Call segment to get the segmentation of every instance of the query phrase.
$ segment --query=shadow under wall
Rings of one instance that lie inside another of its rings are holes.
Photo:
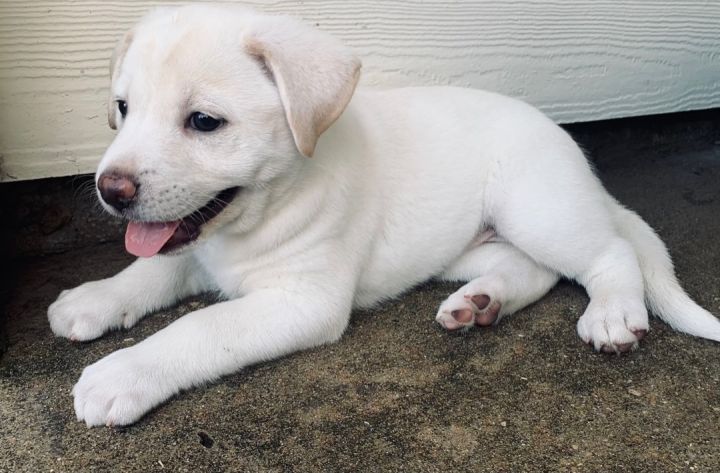
[[[24,260],[91,246],[108,241],[115,241],[122,238],[123,224],[102,211],[95,196],[93,175],[77,176],[4,183],[0,185],[0,357],[5,352],[7,345],[6,320],[7,304],[10,296],[17,287]]]

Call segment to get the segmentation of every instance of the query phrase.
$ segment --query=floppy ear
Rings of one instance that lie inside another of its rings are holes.
[[[244,39],[248,53],[260,59],[276,84],[295,143],[301,154],[307,157],[312,156],[319,136],[341,115],[350,100],[360,75],[361,61],[346,47],[334,38],[288,17],[268,16],[259,16],[250,25]]]
[[[121,39],[116,46],[111,57],[110,66],[111,85],[116,79],[122,62],[132,42],[134,30],[129,30]],[[108,100],[108,123],[111,129],[115,130],[117,128],[116,119],[116,105],[111,91]]]

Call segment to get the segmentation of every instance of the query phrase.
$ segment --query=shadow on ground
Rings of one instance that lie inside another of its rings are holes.
[[[7,350],[0,364],[0,471],[426,471],[516,472],[521,471],[634,471],[639,472],[720,471],[720,344],[683,336],[656,321],[639,351],[623,356],[598,355],[578,340],[574,327],[588,300],[580,287],[563,282],[540,302],[493,328],[449,335],[432,322],[436,307],[456,285],[431,282],[374,311],[355,312],[349,331],[338,344],[305,352],[245,370],[204,388],[181,394],[129,428],[88,428],[75,421],[70,390],[84,366],[117,349],[133,344],[206,302],[201,297],[147,318],[131,331],[113,333],[93,343],[75,344],[51,336],[44,311],[61,290],[91,279],[110,276],[130,262],[119,242],[23,261],[7,309]],[[720,147],[711,141],[705,146],[635,150],[616,145],[598,160],[600,176],[615,196],[646,218],[668,243],[684,286],[698,302],[720,315]]]

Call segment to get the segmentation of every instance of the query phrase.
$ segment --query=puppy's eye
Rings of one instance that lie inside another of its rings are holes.
[[[123,118],[126,116],[128,110],[128,106],[126,101],[122,100],[117,100],[117,106],[120,113]]]
[[[202,112],[194,112],[189,119],[189,123],[190,127],[196,130],[203,132],[210,132],[215,130],[225,122],[221,119],[217,119],[209,115]]]

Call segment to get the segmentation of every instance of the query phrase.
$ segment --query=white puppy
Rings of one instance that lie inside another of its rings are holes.
[[[563,276],[585,286],[592,300],[578,323],[578,336],[598,350],[617,352],[632,350],[648,329],[647,306],[678,330],[720,341],[720,322],[683,293],[664,245],[649,226],[607,194],[577,145],[566,133],[537,110],[517,100],[482,91],[444,87],[355,92],[361,62],[335,39],[288,18],[267,16],[233,7],[190,6],[153,11],[122,39],[113,58],[109,122],[120,131],[99,165],[96,183],[106,210],[129,221],[125,247],[140,258],[116,276],[63,292],[47,311],[54,334],[79,341],[93,339],[112,329],[129,328],[147,314],[200,291],[219,291],[227,300],[190,313],[137,345],[117,351],[85,369],[73,390],[76,416],[90,425],[128,425],[177,392],[233,372],[248,365],[340,339],[353,307],[370,307],[432,277],[468,282],[441,304],[436,320],[448,330],[491,324],[539,299]]]

